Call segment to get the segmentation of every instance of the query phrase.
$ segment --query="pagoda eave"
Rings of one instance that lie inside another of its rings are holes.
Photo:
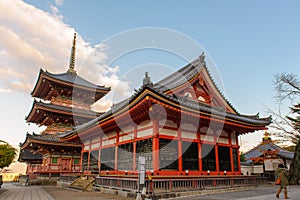
[[[35,146],[40,145],[48,145],[57,146],[61,146],[63,145],[65,147],[75,147],[80,148],[83,146],[80,144],[76,144],[65,142],[49,141],[37,140],[39,139],[26,138],[26,141],[20,146],[22,150],[23,149],[27,149],[27,148],[31,149]]]
[[[48,104],[40,102],[35,101],[29,114],[26,118],[26,122],[30,123],[29,122],[38,124],[43,125],[42,123],[46,121],[47,119],[45,118],[51,118],[51,116],[61,115],[58,117],[61,118],[65,118],[70,122],[68,123],[74,124],[73,119],[74,121],[74,116],[76,116],[76,118],[86,119],[86,121],[88,121],[96,117],[97,115],[96,113],[89,111],[82,110],[61,106]],[[54,119],[51,120],[54,121]]]
[[[70,91],[77,90],[85,91],[95,96],[95,101],[96,101],[105,95],[109,92],[110,92],[110,87],[98,86],[92,86],[90,87],[78,84],[76,82],[70,82],[58,79],[49,75],[50,73],[46,72],[41,69],[39,75],[37,82],[31,94],[34,97],[40,98],[44,98],[48,97],[49,99],[49,95],[48,95],[51,91],[51,89],[60,86],[60,87]]]

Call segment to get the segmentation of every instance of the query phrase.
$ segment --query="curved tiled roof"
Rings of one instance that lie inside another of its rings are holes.
[[[56,79],[66,82],[83,86],[90,88],[93,88],[101,90],[110,91],[110,87],[108,87],[96,85],[86,80],[80,76],[75,73],[68,72],[59,74],[53,74],[47,71],[44,72],[42,69],[42,72],[48,76],[53,78]]]
[[[73,92],[74,87],[79,89],[77,92],[83,93],[91,95],[91,99],[94,96],[93,102],[98,100],[109,92],[112,88],[108,87],[96,85],[86,80],[75,73],[69,72],[58,74],[53,74],[49,72],[42,69],[40,69],[40,70],[37,81],[31,93],[32,97],[37,97],[43,99],[47,97],[49,99],[45,99],[48,100],[51,98],[46,96],[48,95],[52,85],[62,85],[63,88],[72,92]],[[44,80],[49,80],[47,81]]]
[[[271,141],[267,141],[269,142],[264,142],[258,145],[244,154],[246,160],[248,160],[244,163],[250,163],[252,162],[251,158],[257,158],[263,155],[265,151],[271,150],[272,151],[278,151],[277,154],[278,155],[286,159],[290,159],[292,160],[294,156],[294,152],[291,152],[284,149],[276,145]]]
[[[178,87],[184,84],[192,79],[197,75],[198,75],[201,70],[201,68],[205,68],[212,83],[222,97],[226,102],[232,109],[234,112],[239,113],[223,94],[213,79],[207,67],[205,62],[201,62],[200,57],[183,67],[177,71],[171,74],[170,75],[154,84],[154,87],[159,90],[163,92],[166,92],[173,89]]]
[[[45,103],[41,101],[36,101],[33,103],[37,105],[38,106],[39,106],[55,110],[65,111],[72,114],[77,115],[75,114],[80,114],[87,115],[91,117],[101,114],[96,112],[95,112],[91,110],[81,109],[72,107],[64,106],[57,105],[49,103]]]
[[[62,106],[49,103],[45,103],[41,101],[34,101],[33,105],[29,113],[25,118],[27,122],[31,122],[38,123],[46,117],[42,114],[45,113],[61,113],[65,115],[73,118],[76,117],[80,118],[83,123],[88,121],[100,115],[102,113],[98,113],[90,110],[84,109],[75,108],[75,107]],[[43,111],[45,112],[36,112],[37,110]]]
[[[265,118],[257,118],[253,119],[252,117],[247,117],[231,113],[224,110],[224,108],[215,108],[203,103],[190,100],[184,97],[178,97],[171,95],[166,94],[159,90],[153,87],[148,85],[144,85],[138,90],[131,97],[120,102],[121,103],[114,104],[110,110],[91,121],[80,126],[74,127],[73,131],[61,135],[60,137],[65,137],[69,135],[75,133],[73,132],[84,130],[97,124],[100,120],[104,119],[109,116],[120,111],[127,106],[134,100],[139,96],[143,94],[143,96],[150,95],[151,97],[151,92],[158,95],[164,99],[171,101],[175,103],[179,106],[187,107],[193,110],[208,113],[212,113],[223,118],[231,119],[240,121],[252,124],[257,124],[267,126],[271,121],[271,117]]]
[[[19,156],[18,161],[22,161],[35,160],[40,160],[41,162],[42,158],[42,154],[38,153],[34,154],[28,149],[22,149],[20,152]]]
[[[259,118],[258,115],[252,116],[242,115],[237,112],[230,103],[223,95],[215,84],[205,65],[205,62],[201,61],[200,56],[199,58],[180,69],[176,72],[170,75],[158,82],[152,86],[151,84],[147,85],[144,85],[137,90],[135,92],[131,97],[113,105],[110,110],[104,113],[97,118],[89,122],[79,126],[74,127],[73,131],[63,134],[59,137],[66,137],[73,134],[77,131],[81,131],[94,126],[101,120],[106,118],[119,111],[120,111],[127,106],[132,102],[142,95],[151,95],[151,93],[155,94],[159,96],[163,99],[173,102],[179,106],[183,106],[195,111],[199,111],[207,113],[212,113],[223,118],[229,119],[252,124],[257,124],[261,126],[265,126],[269,125],[271,121],[271,117],[263,118]],[[202,67],[204,67],[208,73],[209,77],[217,90],[224,99],[228,104],[236,113],[227,112],[224,108],[211,107],[211,106],[201,102],[190,100],[184,97],[179,97],[167,94],[167,91],[182,85],[186,83],[192,79],[198,74]]]
[[[43,142],[48,142],[55,145],[79,145],[79,147],[81,147],[79,143],[69,142],[60,140],[60,137],[59,139],[58,134],[34,134],[36,133],[31,134],[27,133],[25,142],[19,146],[23,146],[27,141],[28,140],[33,141],[31,140]]]

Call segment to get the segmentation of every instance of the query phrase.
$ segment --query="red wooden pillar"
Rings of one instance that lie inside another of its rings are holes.
[[[62,158],[62,154],[60,154],[60,158],[58,164],[59,162],[60,170],[61,171],[63,171],[63,167]]]
[[[182,138],[181,133],[181,128],[179,124],[177,124],[178,129],[177,133],[178,131],[178,169],[180,174],[182,174],[183,168],[182,152],[182,143],[181,136]]]
[[[231,171],[234,172],[234,167],[233,156],[232,147],[232,143],[231,134],[233,133],[229,133],[228,136],[228,141],[230,145],[230,161]]]
[[[137,141],[136,143],[137,133],[137,127],[138,126],[134,125],[133,140],[133,153],[132,166],[132,170],[135,171],[136,169],[136,145]]]
[[[198,155],[198,159],[199,171],[202,172],[202,145],[200,141],[198,143],[198,151],[199,151]]]
[[[201,147],[202,149],[201,140],[201,134],[199,129],[197,132],[197,136],[198,144],[197,142],[198,148],[198,169],[201,173],[202,171],[202,154]]]
[[[218,148],[218,144],[216,144],[215,147],[215,152],[216,166],[216,172],[219,173],[219,157],[218,153],[219,155]]]
[[[233,157],[232,146],[230,146],[230,161],[231,171],[234,172],[234,166]]]
[[[82,167],[83,158],[82,160],[83,156],[84,144],[82,144],[82,147],[80,159],[80,171],[83,172],[83,165]],[[50,161],[51,163],[51,160]]]
[[[90,169],[90,149],[88,152],[88,164],[87,171],[91,170]]]
[[[116,133],[116,137],[115,152],[115,159],[114,168],[116,172],[118,169],[118,151],[119,137],[119,130],[117,130]]]
[[[69,171],[72,171],[73,167],[73,163],[74,163],[73,159],[75,158],[71,157],[69,160]]]
[[[239,174],[241,174],[241,170],[240,159],[239,146],[238,137],[238,133],[236,133],[236,142],[238,146],[237,151],[238,166],[238,170]]]
[[[152,153],[152,157],[153,157],[152,161],[153,163],[152,162],[153,169],[155,174],[157,174],[159,170],[159,129],[158,120],[153,120],[153,136]]]
[[[98,164],[99,174],[101,174],[101,156],[102,142],[103,136],[101,136],[100,139],[100,144],[98,158]]]

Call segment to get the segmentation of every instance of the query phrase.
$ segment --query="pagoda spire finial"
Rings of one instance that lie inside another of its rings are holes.
[[[266,130],[263,137],[263,141],[270,141],[271,140],[270,133],[269,134]]]
[[[75,60],[76,44],[76,33],[75,31],[74,36],[73,43],[71,51],[70,59],[69,63],[69,67],[68,72],[73,73],[77,74],[76,73],[75,69],[74,71],[75,65]]]

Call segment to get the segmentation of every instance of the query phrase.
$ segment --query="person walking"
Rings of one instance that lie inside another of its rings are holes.
[[[276,195],[276,196],[278,199],[281,192],[283,188],[284,190],[284,197],[285,199],[289,199],[287,192],[287,186],[289,185],[288,178],[288,172],[286,170],[284,165],[283,164],[279,164],[277,169],[276,170],[276,175],[277,179],[280,179],[281,181],[279,185],[280,185],[280,187],[277,192]]]

